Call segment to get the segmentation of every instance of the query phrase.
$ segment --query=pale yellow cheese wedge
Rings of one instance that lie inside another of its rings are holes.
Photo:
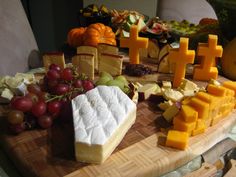
[[[84,73],[85,74],[90,78],[88,79],[94,80],[94,55],[90,54],[78,54],[72,58],[72,63],[74,66],[78,66],[79,68],[78,70],[80,74]]]
[[[105,71],[103,72],[107,72],[109,73],[113,76],[121,75],[122,73],[123,57],[121,55],[117,55],[109,54],[102,53],[101,56],[99,63],[99,73]]]
[[[58,64],[56,65],[60,66],[61,69],[64,69],[65,67],[65,61],[64,54],[59,52],[57,53],[47,53],[44,55],[43,56],[43,62],[45,69],[46,73],[48,70],[50,65],[53,64]]]

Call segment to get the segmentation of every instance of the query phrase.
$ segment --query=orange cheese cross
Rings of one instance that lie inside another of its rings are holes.
[[[169,55],[169,59],[170,63],[175,63],[174,76],[173,85],[174,87],[178,87],[181,83],[181,81],[185,78],[186,68],[186,64],[194,62],[195,52],[194,50],[188,50],[188,43],[189,39],[187,38],[180,38],[180,47],[176,49],[171,49]]]
[[[221,57],[223,52],[223,50],[222,46],[218,45],[217,44],[218,39],[217,35],[209,35],[208,38],[208,43],[200,43],[198,46],[197,54],[202,57],[200,65],[196,65],[194,68],[193,77],[194,80],[202,80],[206,81],[212,79],[217,79],[218,75],[218,70],[215,66],[215,58],[217,57]]]
[[[130,37],[128,38],[121,38],[120,41],[120,45],[121,47],[125,47],[129,48],[129,53],[130,63],[133,64],[139,64],[139,48],[147,48],[148,46],[148,38],[139,37],[138,34],[138,29],[137,25],[132,25],[130,31]]]

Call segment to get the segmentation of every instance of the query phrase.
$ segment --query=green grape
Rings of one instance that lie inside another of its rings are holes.
[[[105,76],[110,78],[110,80],[113,80],[113,77],[111,76],[112,75],[104,71],[103,71],[101,72],[100,72],[99,76],[101,77],[105,77]]]
[[[105,76],[100,77],[99,80],[94,84],[98,86],[99,85],[106,85],[107,82],[111,80],[111,78],[110,77],[105,75]]]
[[[118,80],[111,80],[107,82],[107,86],[118,86],[122,91],[124,88],[124,83],[122,81]]]
[[[125,76],[119,75],[121,76],[118,76],[114,79],[117,80],[124,82],[124,85],[128,85],[129,84]]]
[[[131,90],[130,89],[129,87],[125,86],[122,90],[125,94],[129,94]]]

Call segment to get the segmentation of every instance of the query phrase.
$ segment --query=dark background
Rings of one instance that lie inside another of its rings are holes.
[[[37,42],[40,52],[44,52],[55,51],[59,48],[65,43],[68,31],[72,28],[78,26],[77,14],[83,6],[83,0],[21,0],[23,6],[27,15],[29,22],[31,26]]]

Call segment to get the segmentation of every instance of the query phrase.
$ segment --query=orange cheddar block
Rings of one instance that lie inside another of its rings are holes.
[[[191,97],[186,97],[182,100],[181,104],[182,102],[182,105],[186,105],[189,104],[190,100],[191,102]]]
[[[216,96],[220,96],[221,97],[226,96],[227,91],[224,87],[220,86],[212,85],[214,84],[209,84],[207,87],[207,89],[208,93],[212,94]]]
[[[223,84],[223,86],[234,91],[234,96],[236,96],[236,82],[230,81],[225,81]]]
[[[195,52],[194,50],[188,50],[188,45],[189,39],[187,38],[182,38],[181,36],[180,41],[180,45],[179,49],[172,49],[170,50],[168,60],[169,58],[170,63],[175,65],[174,72],[173,88],[174,87],[176,88],[179,87],[182,81],[185,77],[186,69],[186,65],[194,62]]]
[[[193,97],[189,103],[190,106],[194,107],[194,108],[198,113],[198,118],[205,119],[205,120],[209,118],[209,103],[205,102],[202,100],[198,98],[194,97]]]
[[[180,116],[182,117],[185,122],[196,122],[196,121],[198,117],[198,113],[195,109],[188,105],[182,105],[180,112]]]
[[[196,126],[196,122],[185,122],[179,115],[175,117],[174,118],[173,120],[174,130],[183,131],[189,133],[190,136],[192,132],[192,130],[194,130]]]
[[[137,25],[132,25],[130,31],[130,37],[128,38],[124,38],[123,36],[120,40],[120,47],[125,47],[129,48],[129,55],[130,63],[133,64],[139,64],[139,49],[142,48],[147,48],[148,46],[148,38],[139,37],[138,34],[138,29]]]
[[[218,105],[221,98],[222,97],[218,97],[205,92],[199,92],[196,94],[196,98],[198,98],[205,102],[209,103],[210,109],[213,108]]]
[[[46,72],[48,71],[50,65],[52,64],[56,64],[62,69],[66,68],[65,67],[65,63],[64,54],[60,52],[50,52],[52,53],[47,53],[43,55],[43,62]]]
[[[223,115],[222,114],[218,114],[218,116],[216,116],[212,119],[211,123],[211,127],[212,126],[216,124],[222,119]]]
[[[201,119],[198,119],[196,123],[196,127],[192,132],[192,136],[194,136],[205,132],[206,128],[205,122]]]
[[[166,146],[176,148],[181,150],[185,150],[187,148],[189,140],[189,134],[185,132],[173,130],[169,130],[167,135]]]
[[[218,69],[215,67],[211,67],[210,66],[209,71],[206,72],[205,70],[204,72],[201,66],[202,65],[197,65],[197,63],[194,67],[194,71],[192,72],[194,72],[193,79],[196,80],[209,81],[211,79],[217,79],[218,77]]]
[[[193,79],[198,80],[202,80],[206,81],[212,79],[216,79],[218,76],[218,70],[215,66],[215,58],[217,57],[221,57],[223,52],[223,50],[222,46],[218,45],[217,44],[218,40],[218,36],[216,35],[209,35],[208,38],[208,43],[199,43],[197,51],[198,55],[198,56],[202,57],[202,59],[200,65],[196,65],[194,68],[193,77]]]

